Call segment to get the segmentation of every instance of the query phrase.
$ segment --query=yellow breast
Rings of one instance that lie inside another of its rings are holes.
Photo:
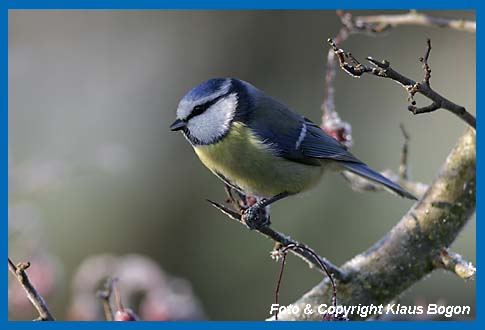
[[[313,187],[320,179],[324,167],[307,165],[291,161],[274,155],[269,146],[261,142],[250,129],[240,122],[234,122],[231,129],[225,137],[215,144],[195,146],[194,148],[196,153],[205,166],[215,173],[223,176],[247,193],[264,197],[270,197],[285,191],[295,194]]]

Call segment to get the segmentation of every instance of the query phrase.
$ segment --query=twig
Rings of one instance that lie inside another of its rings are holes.
[[[399,168],[399,172],[398,176],[391,171],[384,171],[384,175],[404,188],[412,193],[416,196],[423,196],[429,187],[428,185],[418,181],[414,181],[410,179],[408,160],[409,148],[409,143],[410,137],[405,128],[403,124],[400,124],[401,131],[404,137],[404,141],[401,150],[400,163]]]
[[[282,253],[282,261],[279,274],[275,291],[275,304],[278,305],[279,301],[279,296],[280,288],[282,281],[282,279],[286,262],[286,253]],[[275,315],[275,319],[278,320],[278,310],[277,310]]]
[[[459,276],[461,278],[466,280],[470,279],[474,279],[476,275],[476,269],[474,265],[470,262],[464,260],[462,256],[458,254],[447,249],[442,249],[437,260],[436,266],[452,272]]]
[[[379,77],[388,78],[400,84],[406,89],[410,96],[411,105],[408,106],[408,110],[414,114],[418,114],[430,112],[440,109],[445,109],[451,112],[475,129],[476,127],[476,120],[474,116],[467,112],[464,107],[456,104],[436,92],[426,83],[419,83],[411,79],[404,76],[395,70],[390,66],[390,62],[386,60],[378,61],[371,57],[366,58],[374,67],[370,67],[356,61],[355,58],[338,47],[332,39],[327,39],[337,57],[341,68],[350,75],[354,77],[359,77],[366,73],[374,75]],[[416,93],[420,93],[432,101],[431,105],[420,108],[416,107],[413,98]]]
[[[24,271],[31,266],[29,262],[20,263],[16,265],[8,257],[8,267],[10,272],[15,276],[17,280],[24,290],[29,300],[37,311],[39,315],[39,318],[35,320],[48,321],[53,321],[55,320],[53,316],[47,306],[44,299],[38,292],[30,281],[26,272]]]
[[[340,18],[343,26],[338,33],[333,39],[334,43],[334,48],[339,45],[351,35],[356,33],[374,35],[379,35],[393,27],[406,24],[412,25],[437,26],[472,32],[476,31],[476,22],[444,18],[418,13],[413,10],[406,14],[394,15],[361,16],[354,18],[351,13],[341,10],[337,10],[337,14]],[[348,147],[351,147],[353,143],[350,124],[341,120],[335,108],[335,97],[334,82],[337,68],[336,53],[334,49],[330,49],[327,57],[325,81],[326,81],[325,95],[321,106],[323,114],[322,119],[322,129]],[[434,111],[441,107],[446,108],[445,105],[449,105],[455,109],[457,114],[474,127],[476,126],[474,117],[468,114],[465,109],[457,105],[446,102],[442,104],[434,102],[427,106],[418,109],[415,106],[415,101],[411,99],[411,103],[409,110],[416,114]],[[425,78],[423,81],[429,88],[429,82],[431,71],[428,62],[431,45],[428,38],[428,47],[425,56],[419,60],[423,63],[423,68],[425,71]],[[354,76],[359,76],[362,74],[358,69],[355,73],[351,68],[346,72]],[[419,91],[419,85],[415,84],[409,89],[415,93]],[[348,58],[359,65],[349,52]],[[342,58],[339,56],[339,63],[342,63]]]
[[[282,258],[282,262],[275,292],[275,304],[278,305],[278,301],[280,288],[284,271],[285,264],[287,255],[286,251],[291,250],[289,251],[304,250],[312,255],[319,262],[319,266],[324,273],[325,273],[331,284],[333,293],[332,296],[332,305],[336,311],[337,303],[337,287],[331,273],[329,271],[318,255],[311,249],[305,246],[299,245],[291,244],[279,250],[279,254]],[[276,310],[275,319],[278,320],[278,312]],[[335,315],[335,319],[337,319],[337,315]]]
[[[355,25],[359,26],[366,25],[371,25],[375,29],[385,30],[392,27],[407,25],[431,27],[448,28],[460,31],[475,33],[476,31],[476,22],[461,19],[447,18],[434,16],[416,12],[414,9],[409,12],[404,14],[390,15],[359,16],[355,18]]]
[[[116,321],[138,321],[139,319],[138,315],[132,310],[129,308],[125,308],[123,304],[120,291],[118,285],[117,286],[118,280],[116,279],[115,278],[112,282],[112,289],[115,303],[116,311],[114,314],[113,320]]]
[[[410,139],[409,135],[405,129],[403,124],[400,124],[400,128],[404,138],[404,141],[401,149],[401,153],[399,171],[399,176],[401,180],[407,180],[409,179],[408,158],[409,138]]]
[[[427,48],[425,54],[425,56],[418,59],[422,64],[423,62],[423,71],[425,72],[425,76],[423,80],[423,84],[430,86],[431,71],[430,67],[428,63],[429,56],[432,48],[431,45],[431,41],[428,37],[427,40]]]
[[[315,268],[323,272],[320,266],[320,262],[324,263],[337,280],[344,282],[347,280],[347,274],[326,259],[320,256],[317,258],[305,249],[310,249],[307,245],[300,243],[281,233],[272,229],[270,226],[264,225],[260,225],[255,228],[255,230],[264,236],[271,239],[279,244],[284,248],[290,245],[295,245],[303,247],[302,249],[294,250],[289,250],[309,264],[309,268]],[[241,217],[241,212],[237,212],[224,206],[214,201],[208,200],[209,203],[224,214],[241,224],[245,224]]]
[[[337,60],[339,55],[333,49],[329,49],[326,66],[325,85],[324,99],[321,106],[322,112],[322,121],[321,128],[330,135],[350,149],[353,143],[352,134],[352,128],[350,124],[342,120],[336,110],[335,101],[335,97],[334,82],[339,61]],[[372,24],[357,22],[353,19],[352,14],[338,10],[337,14],[341,19],[343,26],[339,31],[334,40],[335,45],[339,45],[349,37],[352,33],[363,33],[376,35],[386,30]],[[349,171],[343,171],[342,175],[351,186],[353,190],[362,192],[375,191],[382,191],[382,187]],[[407,175],[404,177],[395,175],[393,171],[384,171],[382,174],[398,184],[403,185],[416,196],[421,196],[428,186],[418,182],[409,181]],[[407,138],[405,134],[405,141],[401,155],[401,163],[400,170],[407,171]],[[347,54],[350,61],[357,65],[357,61],[353,58],[351,54]],[[429,57],[425,55],[426,61]]]
[[[335,53],[331,50],[329,50],[327,57],[325,81],[325,89],[324,98],[321,106],[322,112],[322,121],[321,128],[327,133],[345,145],[346,147],[350,148],[353,143],[352,138],[351,125],[341,119],[336,110],[335,101],[335,94],[334,83],[337,70],[337,62],[335,58]],[[344,25],[334,39],[337,45],[347,39],[352,30],[352,26]],[[339,10],[337,13],[343,22],[352,22],[352,17],[350,13],[345,13]]]
[[[116,280],[117,279],[109,277],[106,281],[104,287],[104,289],[97,292],[97,296],[102,302],[106,320],[109,321],[113,321],[113,313],[110,302],[111,296],[113,292],[113,285]]]

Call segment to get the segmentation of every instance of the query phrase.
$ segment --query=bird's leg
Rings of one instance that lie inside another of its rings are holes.
[[[237,210],[242,214],[245,210],[247,208],[241,205],[241,201],[244,201],[245,203],[245,197],[246,196],[242,197],[240,192],[237,192],[239,195],[240,200],[238,200],[234,197],[233,192],[233,188],[231,187],[227,184],[225,184],[225,190],[228,197],[226,201],[227,202],[229,203]]]
[[[290,195],[288,192],[283,192],[268,199],[264,198],[260,200],[245,210],[242,216],[242,219],[250,229],[253,229],[270,225],[270,220],[269,215],[266,215],[264,211],[267,206]]]

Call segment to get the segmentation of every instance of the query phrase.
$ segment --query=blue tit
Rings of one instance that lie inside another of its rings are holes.
[[[324,173],[330,170],[342,171],[347,170],[381,185],[388,190],[400,196],[412,199],[417,199],[401,187],[369,167],[349,152],[346,147],[323,131],[319,126],[247,82],[232,78],[218,78],[205,81],[188,92],[179,102],[176,120],[169,128],[173,131],[181,131],[205,166],[229,186],[243,193],[261,197],[260,201],[246,210],[246,222],[249,226],[261,209],[282,198],[309,190],[317,184]]]

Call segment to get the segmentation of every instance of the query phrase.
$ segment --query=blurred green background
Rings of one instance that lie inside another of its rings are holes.
[[[58,318],[66,318],[66,305],[70,299],[70,280],[85,257],[105,253],[119,255],[135,253],[152,257],[167,273],[189,280],[209,319],[265,319],[273,299],[279,265],[268,257],[273,243],[231,221],[209,205],[204,199],[223,201],[225,197],[222,183],[202,166],[184,137],[169,130],[179,99],[193,86],[211,77],[237,77],[249,81],[316,122],[320,122],[328,38],[336,35],[342,24],[334,11],[184,11],[180,10],[150,11],[39,11],[13,10],[9,17],[9,226],[34,227],[30,236],[9,235],[10,256],[19,259],[28,257],[21,251],[33,238],[56,260],[59,275],[48,301]],[[448,153],[465,127],[464,123],[445,110],[415,117],[407,111],[407,96],[401,87],[392,82],[369,76],[354,80],[339,69],[336,79],[336,105],[341,117],[352,124],[354,142],[353,153],[376,169],[397,168],[402,140],[398,124],[403,123],[411,135],[410,160],[412,177],[425,183],[431,182]],[[272,209],[272,222],[276,229],[308,244],[322,255],[339,264],[366,249],[387,232],[413,203],[386,193],[359,193],[352,191],[340,176],[331,173],[317,188],[305,194],[276,204]],[[395,29],[381,36],[352,35],[342,46],[360,59],[371,56],[390,60],[394,68],[419,81],[423,74],[418,58],[424,54],[426,37],[431,37],[433,47],[431,55],[432,87],[475,114],[475,34],[439,29],[407,26]],[[409,290],[399,299],[404,304],[443,302],[450,305],[470,305],[475,313],[475,282],[465,282],[450,274],[437,271]],[[323,278],[292,255],[288,260],[280,301],[288,305]],[[475,263],[475,219],[472,219],[452,247]],[[431,11],[438,16],[475,19],[473,11]],[[353,11],[354,14],[376,14],[382,11]],[[427,101],[417,97],[418,105],[426,105]]]

